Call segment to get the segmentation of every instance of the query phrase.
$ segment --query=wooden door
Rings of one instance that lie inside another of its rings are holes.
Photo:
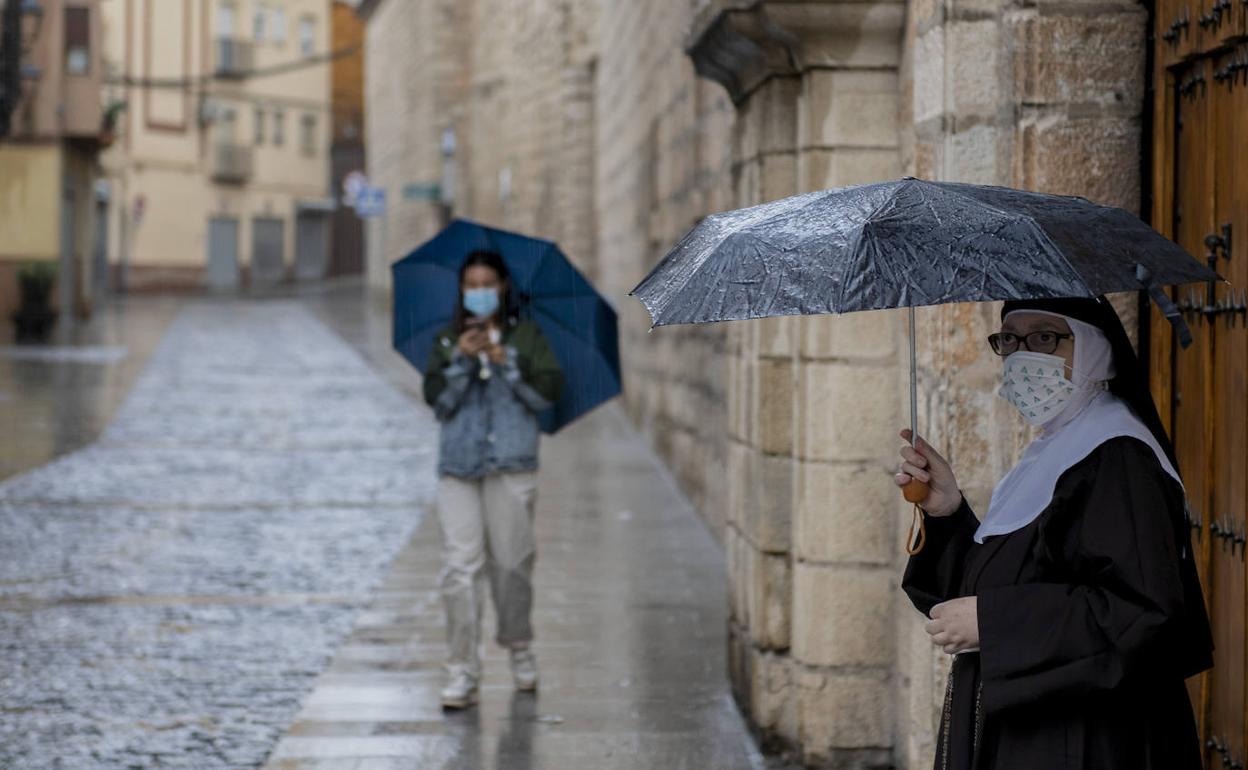
[[[1241,764],[1248,756],[1245,740],[1245,594],[1244,539],[1248,534],[1245,518],[1245,472],[1248,468],[1248,433],[1245,429],[1245,405],[1248,395],[1245,385],[1248,336],[1237,302],[1248,283],[1248,258],[1243,245],[1234,243],[1237,230],[1241,240],[1248,239],[1248,226],[1244,223],[1245,179],[1234,152],[1238,120],[1248,115],[1248,87],[1226,75],[1238,53],[1231,51],[1209,61],[1213,72],[1210,91],[1210,112],[1214,186],[1212,239],[1205,243],[1205,252],[1231,286],[1215,286],[1214,317],[1213,461],[1212,518],[1209,523],[1208,568],[1217,675],[1210,686],[1208,737],[1210,766]]]
[[[1218,0],[1201,0],[1199,32],[1187,50],[1158,39],[1154,125],[1154,225],[1208,263],[1231,283],[1178,286],[1172,292],[1193,333],[1194,344],[1184,351],[1175,344],[1168,324],[1153,310],[1150,355],[1153,389],[1175,446],[1187,491],[1196,549],[1216,644],[1214,671],[1190,682],[1209,770],[1243,768],[1248,759],[1248,725],[1245,626],[1246,582],[1245,541],[1248,537],[1248,302],[1248,153],[1238,151],[1248,131],[1248,43],[1226,44],[1243,33],[1243,10],[1217,6]],[[1171,14],[1178,0],[1168,0],[1162,11]]]

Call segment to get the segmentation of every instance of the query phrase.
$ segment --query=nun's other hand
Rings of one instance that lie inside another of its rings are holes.
[[[928,496],[918,504],[930,515],[936,517],[946,517],[957,511],[962,502],[962,496],[952,469],[942,455],[920,437],[916,448],[910,445],[911,431],[905,428],[899,434],[908,443],[899,450],[902,462],[893,480],[900,487],[904,487],[913,477],[927,484],[929,488]]]
[[[931,619],[924,628],[930,636],[933,644],[942,648],[945,653],[954,654],[969,650],[978,649],[980,644],[977,611],[977,598],[973,596],[958,598],[935,605],[930,612]]]

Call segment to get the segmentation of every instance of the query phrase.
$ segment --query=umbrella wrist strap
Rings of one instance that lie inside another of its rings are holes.
[[[926,534],[925,517],[923,511],[916,502],[913,506],[912,519],[910,527],[907,535],[906,546],[906,550],[907,554],[912,556],[917,554],[922,551],[926,543]],[[916,536],[916,527],[917,529],[917,539]]]
[[[1191,345],[1193,339],[1190,329],[1178,308],[1158,283],[1154,279],[1150,270],[1141,264],[1136,264],[1136,278],[1147,292],[1158,309],[1173,327],[1177,335],[1180,346],[1185,349]]]

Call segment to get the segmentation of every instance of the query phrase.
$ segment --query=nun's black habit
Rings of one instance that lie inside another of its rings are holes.
[[[966,503],[947,518],[927,517],[927,547],[910,559],[902,585],[916,607],[927,616],[934,604],[958,597],[976,596],[981,651],[957,654],[949,680],[935,759],[936,770],[1200,770],[1201,763],[1196,726],[1183,680],[1212,666],[1212,641],[1192,553],[1182,487],[1164,469],[1153,448],[1134,437],[1116,437],[1105,441],[1059,477],[1050,502],[1032,522],[1012,532],[974,542],[978,521]],[[1124,329],[1107,301],[1100,299],[1007,302],[1002,314],[1027,308],[1061,314],[1100,328],[1112,345],[1115,372],[1108,389],[1136,413],[1176,468],[1171,449]]]

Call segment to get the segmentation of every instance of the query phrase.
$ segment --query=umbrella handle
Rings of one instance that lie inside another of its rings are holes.
[[[929,495],[929,488],[927,484],[913,477],[909,482],[902,487],[902,492],[906,501],[912,503],[920,503]]]

